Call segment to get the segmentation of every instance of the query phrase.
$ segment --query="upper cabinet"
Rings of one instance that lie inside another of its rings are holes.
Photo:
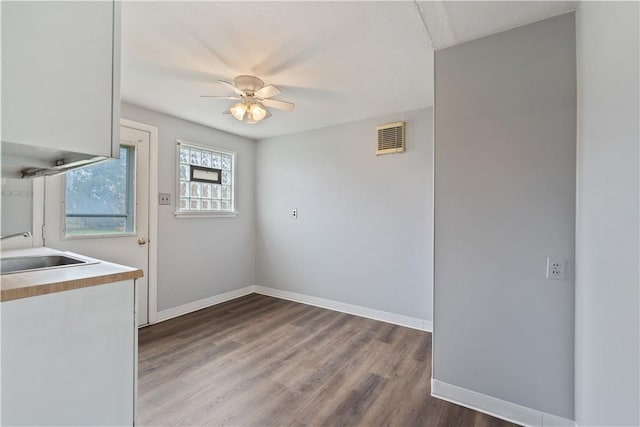
[[[3,1],[1,5],[2,67],[2,142],[3,168],[9,172],[41,168],[52,171],[59,170],[97,158],[118,157],[120,102],[120,2],[49,2]]]

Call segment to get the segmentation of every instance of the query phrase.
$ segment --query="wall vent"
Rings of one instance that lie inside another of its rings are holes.
[[[398,122],[377,126],[377,147],[376,154],[378,155],[403,152],[405,151],[405,122]]]

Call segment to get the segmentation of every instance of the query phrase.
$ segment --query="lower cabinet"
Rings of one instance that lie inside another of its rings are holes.
[[[116,426],[133,425],[137,367],[137,331],[135,321],[135,288],[133,280],[129,280],[10,301],[1,302],[1,417],[2,425],[48,425],[84,426],[103,425]]]

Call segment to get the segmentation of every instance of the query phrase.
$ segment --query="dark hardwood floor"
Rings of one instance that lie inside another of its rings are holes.
[[[139,333],[139,379],[137,421],[138,425],[259,426],[509,426],[513,424],[434,398],[430,397],[431,334],[403,327],[252,293],[247,296],[142,329]]]

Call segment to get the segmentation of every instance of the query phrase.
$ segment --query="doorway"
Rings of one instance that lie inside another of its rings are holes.
[[[123,120],[120,129],[120,159],[114,159],[70,171],[64,175],[47,177],[45,181],[45,219],[46,231],[44,235],[45,246],[63,250],[141,269],[145,276],[136,281],[137,315],[137,326],[143,326],[154,322],[156,313],[155,258],[156,205],[150,197],[152,187],[156,186],[150,169],[155,169],[151,152],[156,152],[157,147],[150,147],[157,142],[157,128]]]

